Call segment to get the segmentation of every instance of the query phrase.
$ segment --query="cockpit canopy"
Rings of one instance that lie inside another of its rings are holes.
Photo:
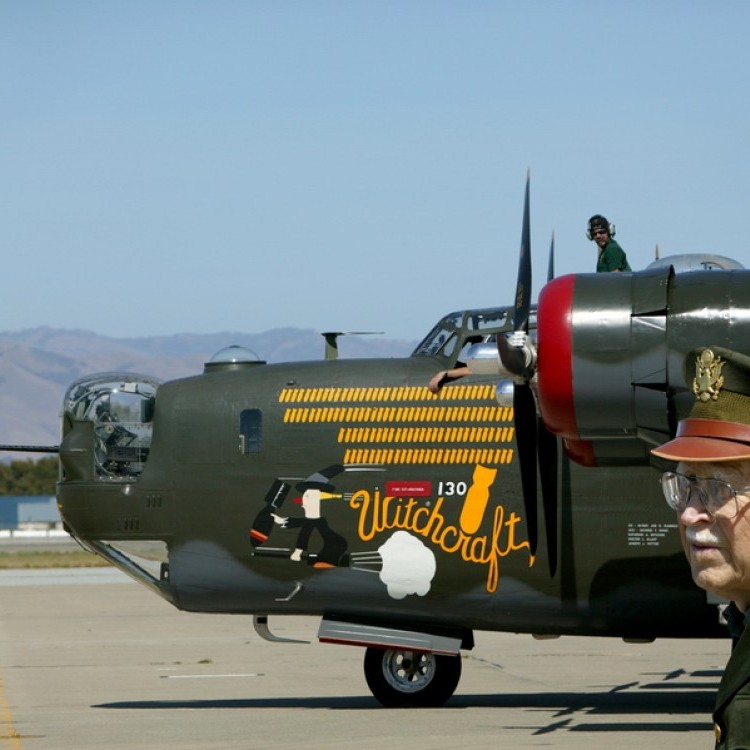
[[[454,312],[447,315],[439,321],[413,352],[411,356],[427,356],[444,358],[450,366],[459,360],[464,361],[466,350],[471,346],[485,342],[493,342],[497,333],[512,331],[512,308],[504,307]],[[535,328],[535,311],[529,326]]]

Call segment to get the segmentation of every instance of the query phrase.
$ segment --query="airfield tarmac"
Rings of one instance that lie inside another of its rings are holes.
[[[623,749],[643,745],[690,750],[714,746],[710,712],[720,673],[728,655],[728,642],[663,640],[641,646],[613,639],[569,638],[537,641],[526,635],[476,632],[477,647],[463,660],[463,675],[455,696],[442,709],[384,709],[370,696],[362,672],[363,651],[358,648],[318,644],[316,618],[271,618],[271,629],[281,636],[311,639],[310,645],[270,644],[255,635],[250,617],[181,613],[114,569],[0,571],[0,750],[115,750],[212,750],[419,747],[443,749],[526,748],[534,747]]]

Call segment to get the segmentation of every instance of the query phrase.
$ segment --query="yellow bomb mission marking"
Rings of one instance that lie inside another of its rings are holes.
[[[306,388],[283,388],[278,401],[284,405],[283,422],[289,428],[303,430],[312,426],[336,429],[336,442],[342,447],[342,464],[371,463],[391,465],[466,464],[507,464],[513,462],[514,450],[510,445],[515,437],[512,407],[498,405],[494,395],[494,385],[455,385],[443,391],[438,399],[423,386],[338,388],[334,387]]]

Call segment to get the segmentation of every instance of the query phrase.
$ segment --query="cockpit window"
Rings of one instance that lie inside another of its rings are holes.
[[[490,308],[457,312],[447,315],[438,323],[413,352],[411,356],[441,356],[453,363],[461,360],[468,346],[473,344],[492,341],[498,332],[511,330],[512,324],[509,308]]]
[[[480,331],[491,329],[494,331],[503,328],[508,321],[508,311],[505,309],[497,310],[486,310],[469,313],[467,317],[467,328]]]
[[[433,356],[442,355],[448,357],[452,354],[456,346],[456,332],[461,328],[463,313],[457,312],[445,316],[430,332],[417,347],[411,356]]]

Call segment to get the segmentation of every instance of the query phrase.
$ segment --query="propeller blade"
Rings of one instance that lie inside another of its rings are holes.
[[[549,255],[548,265],[547,282],[551,281],[554,277],[554,257],[555,235],[553,230],[552,234]]]
[[[538,533],[536,449],[537,437],[537,417],[534,396],[528,383],[516,383],[514,387],[513,399],[516,442],[520,472],[525,514],[531,554],[535,556],[538,542]]]
[[[542,505],[544,518],[550,576],[554,577],[556,572],[558,552],[557,495],[558,490],[557,481],[558,446],[557,437],[549,431],[540,418],[537,429],[537,452],[542,494]]]
[[[526,355],[523,349],[510,346],[504,335],[497,335],[497,344],[500,360],[507,369],[516,376],[513,395],[515,434],[528,536],[531,554],[535,556],[538,542],[536,447],[537,416],[534,398],[528,381],[531,375],[527,370]],[[530,170],[528,170],[525,190],[521,241],[515,300],[512,320],[513,332],[528,332],[532,276],[530,250]]]
[[[549,432],[537,413],[535,397],[530,384],[535,368],[533,351],[528,362],[525,349],[511,345],[505,336],[497,336],[498,353],[503,364],[515,377],[513,403],[517,450],[530,550],[535,556],[538,544],[537,464],[539,472],[550,575],[554,577],[557,567],[558,548],[557,511],[557,477],[558,449],[557,438]],[[530,243],[530,170],[527,174],[519,265],[513,319],[513,333],[528,333],[531,302],[531,287],[532,281]],[[547,280],[554,278],[554,231],[550,247]]]
[[[525,191],[521,242],[515,299],[512,322],[514,331],[528,333],[531,298],[532,275],[530,247],[530,170],[528,170]],[[509,345],[505,336],[499,335],[497,339],[498,353],[501,361],[507,370],[517,376],[527,379],[531,376],[528,371],[525,352],[521,349]]]
[[[522,233],[514,312],[513,317],[513,331],[528,331],[529,314],[531,303],[531,293],[532,277],[530,245],[530,170],[528,170],[525,191]]]

